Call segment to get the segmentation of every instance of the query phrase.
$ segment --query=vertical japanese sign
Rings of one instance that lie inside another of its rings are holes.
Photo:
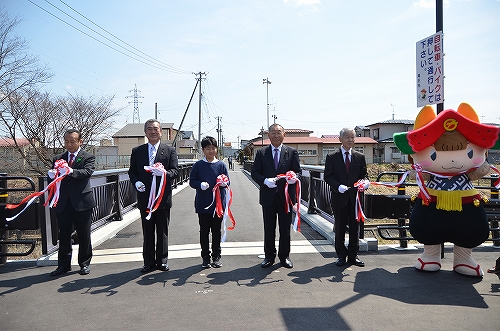
[[[416,43],[416,67],[417,107],[422,107],[429,104],[434,104],[443,103],[444,99],[444,84],[443,80],[444,76],[443,71],[443,33],[441,31]]]

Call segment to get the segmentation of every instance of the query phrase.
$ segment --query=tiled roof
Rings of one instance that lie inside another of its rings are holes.
[[[310,134],[314,132],[310,130],[300,129],[285,129],[285,134],[298,134],[296,133],[303,134]],[[268,130],[264,130],[264,134],[268,134]],[[261,135],[261,132],[259,132],[259,135]]]
[[[13,147],[15,146],[15,142],[14,139],[10,138],[8,138],[0,137],[0,146],[3,147]],[[17,144],[20,146],[26,146],[30,144],[29,140],[24,138],[16,138]]]
[[[112,137],[142,137],[145,135],[144,130],[144,123],[130,123],[125,125],[122,129],[118,130]],[[173,127],[173,123],[161,123],[162,130],[165,130]]]
[[[410,125],[414,125],[414,120],[385,120],[387,121],[378,122],[365,126],[368,127],[379,124],[399,124]]]
[[[334,138],[325,138],[323,137],[319,138],[315,137],[293,137],[285,136],[284,141],[283,139],[283,144],[340,144],[338,137]],[[355,142],[357,144],[376,144],[378,142],[369,137],[356,137]],[[271,144],[269,139],[262,140],[255,140],[252,145],[259,146],[263,146]]]

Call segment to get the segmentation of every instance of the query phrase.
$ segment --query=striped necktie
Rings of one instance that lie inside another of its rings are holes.
[[[156,154],[155,147],[153,146],[151,146],[149,156],[149,165],[152,166],[154,165],[154,162]]]

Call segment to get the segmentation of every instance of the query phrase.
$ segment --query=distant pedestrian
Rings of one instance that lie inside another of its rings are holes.
[[[234,170],[233,161],[232,157],[230,155],[228,158],[229,169],[232,170]]]
[[[196,189],[195,204],[195,211],[198,215],[200,231],[200,240],[202,263],[202,268],[208,268],[213,267],[218,268],[222,266],[221,257],[221,228],[223,217],[218,216],[215,212],[216,204],[214,200],[217,192],[221,194],[221,201],[225,201],[225,190],[213,191],[214,188],[220,175],[228,176],[228,171],[225,163],[216,158],[217,152],[217,142],[215,138],[208,136],[202,139],[201,144],[204,158],[193,165],[190,175],[189,183],[192,188]],[[211,231],[212,237],[212,251],[210,251],[209,236]],[[221,183],[220,186],[226,186],[228,183]],[[210,259],[212,257],[212,264]]]

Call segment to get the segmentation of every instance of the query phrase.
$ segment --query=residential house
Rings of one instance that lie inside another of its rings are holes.
[[[127,162],[133,148],[142,144],[147,143],[147,139],[144,132],[144,123],[129,123],[119,130],[112,136],[114,146],[118,147],[117,153],[118,159]],[[197,142],[192,131],[180,131],[178,135],[178,130],[173,128],[173,123],[161,123],[162,133],[162,142],[171,146],[175,138],[176,140],[176,151],[180,160],[185,159],[190,160],[197,159],[196,152],[197,148],[196,146]]]
[[[396,120],[392,119],[372,124],[366,126],[369,130],[371,138],[378,143],[374,146],[373,153],[374,163],[408,163],[408,156],[401,153],[394,143],[393,134],[399,132],[406,132],[412,130],[414,122],[413,120]],[[364,128],[362,132],[366,132]]]
[[[19,138],[11,139],[13,138],[0,137],[0,172],[10,173],[19,171],[26,168],[26,161],[19,152],[18,148],[21,150],[22,154],[26,156],[31,159],[34,164],[37,163],[37,157],[36,153],[32,152],[34,149],[32,145],[28,139],[24,138]],[[36,142],[34,146],[38,146],[38,142]]]
[[[289,130],[285,129],[286,134],[283,143],[298,150],[301,163],[307,165],[324,165],[327,154],[332,153],[340,149],[341,143],[338,135],[334,135],[322,136],[321,138],[308,136],[312,131],[307,130],[291,129],[289,135]],[[368,163],[373,163],[373,147],[378,143],[369,137],[357,137],[354,149],[364,154]],[[261,139],[255,139],[251,144],[252,148],[252,158],[254,158],[256,149],[270,145],[270,141],[267,137],[267,132],[264,132]]]

